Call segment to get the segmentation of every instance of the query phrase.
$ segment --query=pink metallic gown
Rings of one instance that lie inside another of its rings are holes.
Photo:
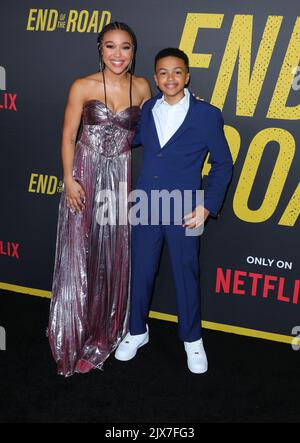
[[[128,223],[118,223],[121,211],[127,215],[128,209],[127,199],[119,197],[119,182],[126,183],[129,194],[131,186],[131,155],[130,146],[141,108],[133,106],[115,114],[99,100],[89,100],[83,107],[83,130],[75,151],[73,176],[82,185],[86,195],[85,209],[79,215],[67,208],[65,192],[62,192],[59,209],[56,251],[48,333],[51,350],[58,367],[58,374],[69,376],[76,372],[83,373],[95,368],[101,369],[104,362],[114,349],[127,331],[130,276],[130,227]],[[100,206],[101,194],[105,188],[115,192],[116,198],[108,198],[109,211],[117,223],[99,224],[101,216]]]

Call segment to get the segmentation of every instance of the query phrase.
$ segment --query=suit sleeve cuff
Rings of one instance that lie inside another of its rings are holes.
[[[209,216],[213,217],[214,218],[218,218],[219,214],[219,211],[214,208],[213,209],[208,202],[207,204],[204,200],[204,208],[208,210],[209,212]]]

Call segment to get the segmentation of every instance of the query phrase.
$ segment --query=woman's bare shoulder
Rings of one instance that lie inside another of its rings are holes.
[[[143,77],[141,77],[133,76],[133,82],[134,86],[138,92],[141,97],[143,97],[143,99],[147,99],[151,97],[151,88],[149,83],[147,79]]]
[[[103,81],[102,78],[101,72],[98,71],[98,72],[90,74],[84,77],[82,77],[82,80],[84,80],[89,83],[94,82],[98,82],[98,83]]]
[[[150,87],[150,85],[148,81],[145,77],[141,77],[133,75],[133,81],[136,86],[140,88],[145,88]]]
[[[93,92],[95,88],[95,86],[97,87],[101,82],[102,84],[102,79],[98,72],[84,77],[76,78],[72,83],[70,89],[70,94],[80,96],[84,98],[90,96]]]

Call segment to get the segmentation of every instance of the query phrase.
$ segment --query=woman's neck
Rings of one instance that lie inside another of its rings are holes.
[[[113,83],[117,85],[119,85],[127,83],[128,79],[128,75],[127,71],[124,72],[120,74],[116,74],[106,68],[104,71],[105,78],[108,82]]]

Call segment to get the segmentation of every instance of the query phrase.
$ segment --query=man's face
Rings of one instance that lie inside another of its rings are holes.
[[[174,56],[168,56],[158,60],[154,77],[156,83],[158,87],[164,94],[166,98],[177,98],[179,99],[185,95],[183,91],[189,80],[189,73],[187,72],[187,68],[183,60]]]

